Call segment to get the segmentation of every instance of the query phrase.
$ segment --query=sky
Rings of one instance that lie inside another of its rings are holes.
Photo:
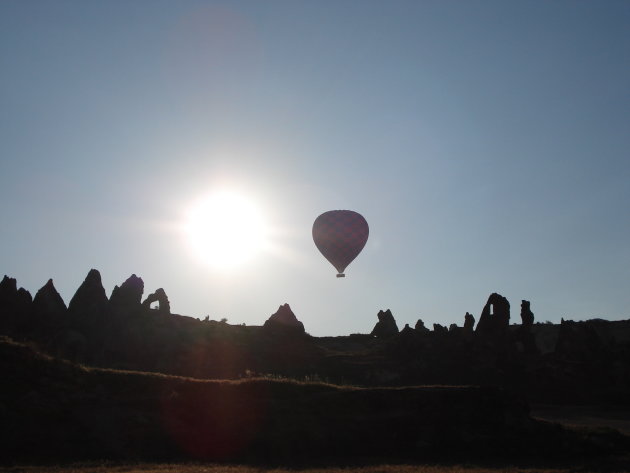
[[[0,271],[34,294],[50,277],[67,304],[91,268],[100,270],[107,295],[133,273],[144,279],[146,296],[162,286],[175,313],[258,326],[286,302],[313,336],[331,336],[371,332],[379,310],[391,309],[400,328],[421,318],[425,324],[462,325],[467,310],[478,319],[489,293],[498,292],[511,301],[511,322],[519,323],[520,300],[529,299],[537,321],[630,319],[630,1],[339,0],[297,1],[107,0],[0,0]],[[252,201],[267,225],[266,247],[230,270],[213,266],[192,249],[182,229],[192,206],[205,196],[226,188]],[[351,209],[363,214],[371,227],[368,243],[341,279],[314,246],[310,230],[317,215],[332,209]]]

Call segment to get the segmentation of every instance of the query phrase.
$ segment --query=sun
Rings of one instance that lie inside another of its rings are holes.
[[[207,195],[195,203],[188,212],[184,226],[185,235],[196,258],[215,268],[222,269],[229,269],[237,267],[248,261],[265,246],[266,230],[262,213],[255,203],[244,194],[234,191],[222,190]]]

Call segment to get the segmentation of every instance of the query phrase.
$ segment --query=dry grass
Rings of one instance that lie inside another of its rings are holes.
[[[535,418],[563,424],[575,428],[608,428],[618,430],[626,435],[630,435],[630,407],[626,406],[599,406],[591,405],[581,406],[533,405],[531,411],[531,415]]]
[[[457,466],[380,465],[376,466],[340,468],[311,468],[303,469],[267,468],[245,466],[190,464],[138,464],[136,465],[80,465],[64,467],[20,467],[0,468],[0,473],[172,473],[292,473],[296,472],[305,473],[567,473],[577,470],[563,469],[515,468],[517,467],[492,468]],[[579,469],[583,473],[587,470]]]

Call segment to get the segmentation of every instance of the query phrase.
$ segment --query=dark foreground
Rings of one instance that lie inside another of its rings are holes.
[[[280,468],[266,468],[231,465],[193,464],[136,464],[114,465],[98,465],[78,465],[66,467],[32,467],[0,468],[0,473],[116,473],[168,473],[172,472],[183,473],[287,473],[294,472],[294,469]],[[465,466],[403,465],[385,465],[346,468],[342,467],[312,468],[300,469],[301,473],[569,473],[577,470],[568,468],[538,468],[504,467],[500,468]],[[580,468],[580,472],[599,471]],[[625,469],[616,471],[630,471]]]
[[[0,396],[0,441],[3,464],[67,464],[79,461],[152,462],[215,461],[256,465],[288,465],[306,467],[338,465],[417,464],[435,463],[548,466],[577,465],[610,465],[617,472],[630,448],[629,438],[613,430],[571,429],[531,418],[526,404],[498,388],[450,387],[359,388],[263,379],[236,381],[212,381],[145,373],[86,368],[44,355],[23,344],[0,338],[0,378],[4,381]]]

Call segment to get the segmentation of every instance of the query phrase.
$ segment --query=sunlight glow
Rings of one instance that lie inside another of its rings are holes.
[[[184,229],[188,242],[194,253],[196,258],[200,258],[205,264],[220,269],[229,269],[237,267],[248,261],[264,247],[267,233],[262,213],[254,203],[243,194],[233,191],[226,190],[213,193],[201,199],[193,205],[187,216]]]

